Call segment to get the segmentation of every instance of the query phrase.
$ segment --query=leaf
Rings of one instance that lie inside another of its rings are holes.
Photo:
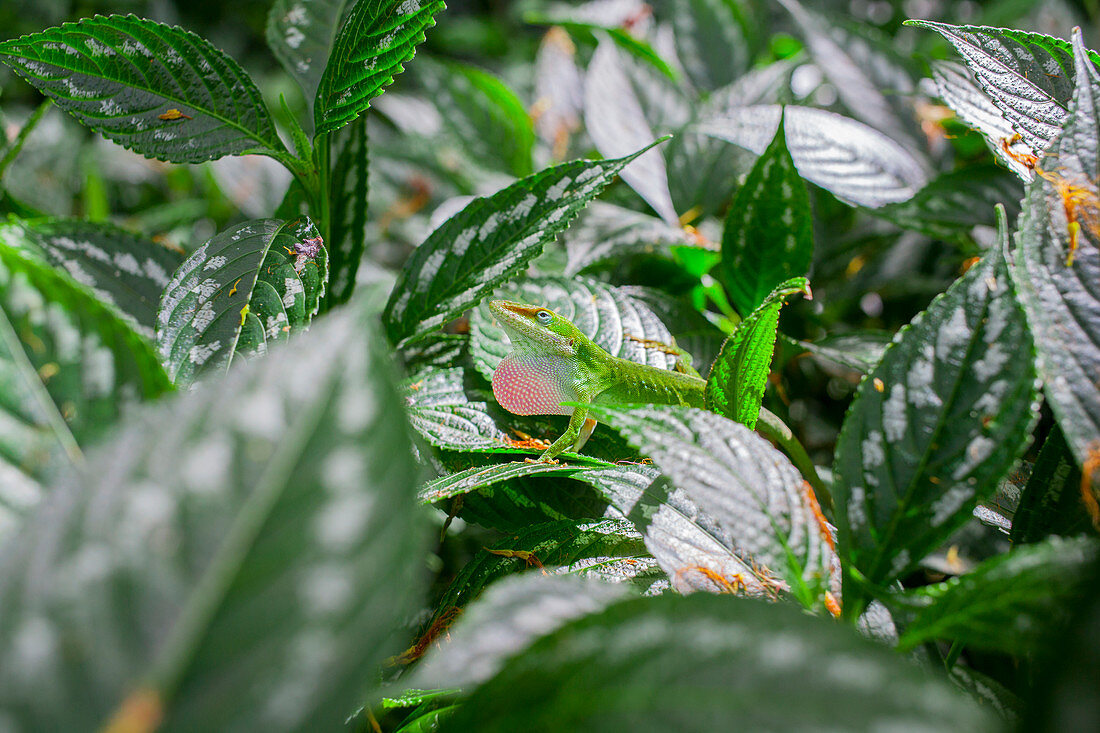
[[[585,128],[600,153],[607,158],[622,156],[646,145],[656,137],[655,129],[662,129],[647,119],[637,92],[633,87],[615,43],[604,38],[599,43],[586,72],[584,111]],[[634,163],[622,170],[621,176],[652,208],[669,225],[677,225],[678,219],[668,188],[666,166],[661,150],[648,148]]]
[[[370,100],[379,95],[414,55],[416,46],[423,42],[425,30],[435,24],[434,15],[445,7],[443,0],[357,0],[336,37],[320,79],[313,108],[316,134],[333,132],[354,120],[369,107]]]
[[[605,265],[621,261],[625,256],[636,254],[657,254],[671,258],[671,248],[676,245],[692,246],[696,243],[682,227],[670,225],[653,216],[601,201],[594,201],[563,236],[567,257],[563,275],[572,276]]]
[[[927,605],[919,611],[906,628],[899,642],[899,649],[910,650],[927,641],[946,639],[978,648],[1021,654],[1042,649],[1053,620],[1065,615],[1069,602],[1080,594],[1079,580],[1086,565],[1097,557],[1097,546],[1093,540],[1084,538],[1070,539],[1052,538],[1047,541],[1015,549],[1010,553],[996,556],[978,565],[973,571],[949,581],[921,588],[909,594],[909,601],[922,601]]]
[[[618,288],[587,277],[579,276],[570,278],[541,278],[524,280],[506,289],[503,294],[513,300],[545,306],[570,321],[588,337],[613,356],[664,369],[674,369],[678,357],[647,346],[646,342],[669,344],[672,340],[669,331],[649,306]],[[486,307],[473,310],[471,317],[471,355],[478,370],[489,382],[500,360],[513,350],[505,331],[493,319]]]
[[[109,224],[60,219],[23,221],[10,218],[7,224],[0,224],[0,241],[42,258],[52,266],[65,271],[74,280],[90,289],[101,302],[110,306],[140,334],[152,339],[160,295],[169,280],[169,274],[179,266],[184,257],[174,251]]]
[[[788,151],[781,121],[772,142],[758,159],[734,198],[725,221],[722,243],[722,256],[718,272],[732,303],[742,315],[746,316],[760,306],[774,289],[790,278],[804,276],[809,270],[813,253],[813,222],[808,193]]]
[[[831,579],[836,559],[831,532],[811,488],[785,456],[758,435],[739,424],[704,410],[674,406],[637,406],[628,409],[594,404],[589,411],[621,432],[630,443],[652,458],[656,466],[732,535],[740,558],[787,582],[792,593],[807,607],[815,606],[832,587]]]
[[[332,171],[330,182],[330,199],[331,215],[329,236],[326,246],[328,252],[331,284],[328,300],[330,307],[348,301],[355,287],[357,272],[365,250],[369,191],[368,128],[366,119],[360,119],[333,134],[331,143]]]
[[[550,147],[553,160],[563,160],[569,151],[570,137],[581,129],[581,116],[583,109],[583,89],[584,81],[576,62],[576,48],[566,31],[556,26],[549,29],[540,43],[534,64],[534,101],[532,111],[534,129],[541,140]]]
[[[882,331],[862,330],[856,332],[828,335],[816,342],[799,341],[798,346],[805,349],[813,356],[830,361],[862,374],[869,372],[879,363],[885,349],[893,338],[892,334]]]
[[[886,136],[859,122],[824,110],[797,106],[753,105],[701,120],[689,129],[722,139],[762,155],[774,137],[781,117],[784,121],[786,140],[791,156],[801,176],[852,204],[872,208],[909,199],[927,183],[928,176],[921,163],[908,151]]]
[[[770,370],[777,332],[779,313],[787,298],[797,293],[809,294],[809,283],[804,277],[790,279],[776,287],[750,315],[739,323],[724,343],[707,379],[705,395],[707,409],[745,426],[751,430],[755,428]]]
[[[473,466],[462,471],[442,476],[429,482],[418,491],[418,498],[422,503],[431,504],[523,476],[560,474],[568,477],[578,472],[579,467],[561,464],[530,462],[511,462],[500,464],[492,464],[485,466]]]
[[[513,536],[495,543],[492,548],[483,548],[457,573],[436,604],[436,610],[424,629],[437,628],[481,596],[485,590],[502,578],[527,569],[544,577],[547,573],[588,577],[597,565],[626,567],[616,582],[632,581],[638,573],[649,570],[646,553],[640,537],[629,522],[623,519],[549,521],[517,528]],[[461,686],[455,680],[447,684]],[[614,595],[623,594],[619,589]]]
[[[1006,144],[1014,138],[1015,132],[1009,122],[980,88],[972,72],[964,66],[953,62],[936,61],[931,64],[933,82],[941,99],[967,124],[981,133],[995,156],[1022,180],[1029,181],[1034,177],[1033,171],[1022,162],[1007,154],[1000,144],[1003,140]]]
[[[1018,202],[1022,193],[1016,180],[999,166],[989,165],[974,165],[938,176],[907,201],[867,210],[872,214],[884,218],[900,227],[964,246],[971,246],[974,239],[971,234],[976,226],[996,227],[994,208],[997,203],[1005,205],[1009,221],[1014,221],[1019,212]]]
[[[592,486],[642,534],[646,547],[667,574],[673,588],[681,593],[700,591],[774,597],[781,586],[764,569],[755,567],[744,560],[729,530],[701,509],[683,489],[670,487],[667,480],[649,465],[625,463],[602,469],[596,468],[578,472],[574,478]]]
[[[876,37],[863,27],[852,27],[809,10],[795,0],[780,0],[798,28],[816,65],[831,83],[844,106],[853,116],[913,151],[923,149],[912,101],[915,90],[912,76],[904,60],[890,45],[889,40]]]
[[[707,91],[729,84],[750,69],[760,37],[755,18],[750,17],[750,3],[739,0],[690,0],[670,14],[677,54],[691,82],[700,90]]]
[[[1035,681],[1027,690],[1027,701],[1019,725],[1020,729],[1044,733],[1069,730],[1081,725],[1085,730],[1093,728],[1100,722],[1100,702],[1093,693],[1095,687],[1092,683],[1100,674],[1100,562],[1095,562],[1084,576],[1082,585],[1086,590],[1085,596],[1072,610],[1071,618],[1048,643],[1048,648],[1036,666]]]
[[[285,70],[296,80],[303,91],[308,105],[312,108],[320,81],[336,37],[352,4],[352,0],[275,0],[268,15],[265,34],[268,45]]]
[[[1062,129],[1074,88],[1074,59],[1071,45],[1063,40],[1040,34],[1007,29],[978,26],[957,26],[927,21],[906,21],[907,24],[931,29],[939,33],[953,45],[976,76],[978,83],[1011,126],[1036,153],[1045,150]]]
[[[1055,181],[1039,176],[1029,185],[1016,237],[1017,267],[1013,270],[1038,352],[1038,365],[1045,393],[1069,445],[1080,464],[1088,462],[1100,444],[1100,309],[1093,285],[1100,276],[1100,233],[1089,219],[1096,211],[1097,193],[1095,185],[1100,169],[1096,141],[1100,128],[1100,77],[1092,63],[1086,61],[1082,44],[1074,36],[1078,51],[1078,86],[1071,113],[1061,137],[1052,147],[1058,168],[1051,176]],[[1070,243],[1065,201],[1054,182],[1080,187],[1080,215],[1085,218],[1077,240],[1078,246],[1072,267],[1067,265]]]
[[[196,163],[229,155],[252,153],[283,156],[287,154],[254,82],[236,62],[203,39],[188,31],[128,15],[97,16],[0,43],[0,59],[79,121],[109,139],[143,155],[177,163]]]
[[[645,152],[646,148],[624,158],[600,161],[574,161],[537,172],[488,197],[478,198],[433,231],[404,266],[382,317],[392,343],[408,343],[424,336],[477,303],[497,286],[518,274],[526,263],[541,252],[544,244],[553,240],[626,164]]]
[[[1011,540],[1015,546],[1041,541],[1051,535],[1072,536],[1090,531],[1092,526],[1082,500],[1080,471],[1060,429],[1054,426],[1043,444],[1012,519]]]
[[[271,343],[288,337],[290,333],[305,330],[318,310],[327,279],[327,254],[314,226],[307,218],[292,222],[265,219],[249,221],[213,236],[177,269],[162,296],[158,317],[157,348],[162,360],[176,385],[188,385],[201,375],[227,370],[237,353],[247,358],[264,354]]]
[[[410,686],[430,688],[444,685],[470,689],[492,678],[510,657],[523,650],[539,637],[557,630],[570,621],[600,611],[627,594],[623,587],[579,578],[527,575],[504,579],[490,587],[454,625],[448,633],[450,640],[446,646],[430,655],[408,681]]]
[[[818,619],[786,606],[697,594],[626,600],[571,622],[542,638],[512,659],[491,679],[476,689],[442,731],[595,730],[724,730],[731,724],[751,730],[793,730],[825,727],[841,730],[871,730],[887,728],[983,730],[992,725],[986,714],[970,697],[881,645],[862,638],[849,629]]]
[[[868,583],[882,586],[903,575],[968,520],[977,502],[991,494],[1026,446],[1037,417],[1037,397],[1031,343],[1021,309],[1014,296],[1001,248],[1007,236],[1003,209],[1000,213],[1001,245],[994,248],[897,335],[874,370],[865,377],[843,423],[836,451],[833,488],[841,552]]]
[[[485,166],[519,177],[528,176],[532,171],[532,150],[535,134],[531,120],[522,102],[511,89],[494,76],[471,66],[422,61],[418,63],[417,75],[423,84],[428,97],[439,110],[443,130],[457,139],[473,160]]]
[[[0,538],[5,538],[14,525],[37,505],[50,478],[83,464],[82,448],[102,436],[135,401],[155,398],[172,388],[152,349],[115,313],[66,276],[0,242]]]
[[[486,401],[472,400],[467,394],[465,386],[465,370],[457,368],[429,369],[419,373],[405,384],[406,411],[412,425],[431,445],[452,450],[498,452],[517,451],[509,446],[509,436],[497,426]]]
[[[0,596],[6,620],[0,634],[0,702],[13,726],[23,729],[81,730],[99,726],[117,706],[146,704],[164,718],[164,729],[299,731],[337,729],[376,675],[378,663],[395,648],[393,630],[414,609],[427,539],[414,496],[415,463],[387,355],[370,315],[353,306],[329,317],[308,335],[258,361],[138,416],[91,458],[79,481],[61,488],[0,551]]]

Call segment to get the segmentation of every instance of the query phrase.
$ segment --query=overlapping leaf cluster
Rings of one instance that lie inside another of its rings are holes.
[[[104,222],[41,215],[4,192],[0,230],[0,722],[14,730],[442,730],[883,727],[988,728],[996,716],[1064,715],[1072,683],[1052,676],[1047,700],[1018,681],[1040,673],[1054,633],[1082,598],[1100,521],[1100,303],[1100,73],[1079,32],[1070,42],[1022,31],[921,20],[958,50],[964,63],[933,61],[929,86],[909,58],[867,28],[787,0],[773,8],[748,0],[531,4],[523,21],[545,32],[533,61],[499,75],[451,60],[414,61],[400,90],[386,93],[445,8],[440,0],[275,0],[265,32],[269,48],[301,89],[306,115],[268,110],[258,85],[231,57],[191,31],[131,16],[97,16],[0,43],[0,60],[88,128],[145,156],[182,164],[251,153],[270,157],[293,177],[282,203],[263,218],[239,221],[182,252]],[[601,423],[582,451],[557,463],[532,461],[565,428],[561,416],[514,416],[495,402],[490,380],[512,345],[483,304],[494,296],[552,307],[613,357],[700,376],[706,407],[599,404],[588,413]],[[0,172],[18,155],[46,106],[3,149]],[[962,120],[989,149],[967,151]]]

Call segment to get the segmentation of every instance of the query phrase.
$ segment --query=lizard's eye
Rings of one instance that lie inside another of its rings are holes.
[[[549,325],[552,320],[552,314],[545,310],[541,310],[536,313],[536,317],[539,322],[544,325]]]

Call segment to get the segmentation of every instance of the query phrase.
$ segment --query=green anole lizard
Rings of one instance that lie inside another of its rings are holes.
[[[489,308],[510,338],[513,349],[495,369],[492,380],[494,396],[502,407],[517,415],[571,415],[567,430],[545,450],[538,460],[547,463],[566,450],[579,451],[592,433],[597,421],[588,417],[588,408],[562,405],[568,403],[615,405],[626,404],[669,404],[703,408],[705,382],[686,361],[686,353],[674,347],[659,345],[662,350],[679,355],[678,371],[670,371],[615,357],[585,336],[573,323],[544,307],[496,300],[490,302]]]

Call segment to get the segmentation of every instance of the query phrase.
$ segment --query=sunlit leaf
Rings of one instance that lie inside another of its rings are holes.
[[[723,345],[707,379],[705,395],[707,409],[753,429],[756,425],[769,375],[776,338],[780,311],[787,298],[797,293],[809,293],[809,282],[800,276],[780,284],[743,320],[739,322]]]
[[[382,318],[393,343],[409,342],[423,336],[475,304],[495,287],[518,274],[526,263],[541,252],[544,244],[553,240],[626,164],[645,152],[647,148],[623,158],[599,161],[575,161],[546,169],[521,180],[491,196],[476,199],[437,228],[414,253],[400,274]]]
[[[798,106],[756,105],[732,110],[723,115],[704,119],[693,125],[694,130],[723,139],[762,155],[775,135],[781,116],[785,121],[786,143],[800,175],[848,202],[872,208],[909,199],[928,182],[928,176],[922,164],[907,150],[881,133],[859,122],[824,110]]]
[[[593,405],[590,411],[624,434],[628,441],[649,457],[669,478],[731,534],[742,559],[785,581],[792,593],[808,607],[821,603],[826,592],[839,590],[832,581],[837,566],[831,529],[825,520],[812,489],[785,456],[758,435],[739,424],[708,411],[676,406],[654,406],[623,408]]]

